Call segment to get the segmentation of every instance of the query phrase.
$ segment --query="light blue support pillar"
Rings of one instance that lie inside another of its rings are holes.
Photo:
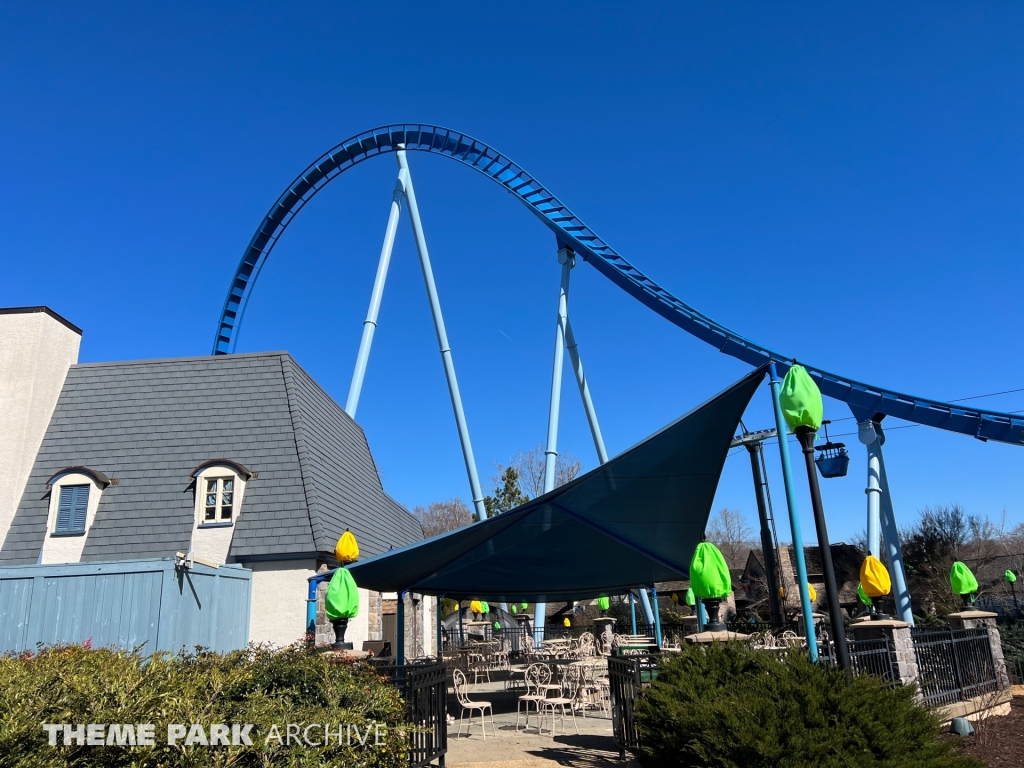
[[[398,592],[397,596],[396,641],[398,647],[395,652],[397,665],[400,666],[404,664],[405,626],[405,592]]]
[[[580,392],[588,422],[600,464],[607,463],[608,457],[587,381],[570,321],[566,316],[564,331],[567,349]]]
[[[371,293],[371,297],[351,382],[345,409],[350,417],[355,418],[378,317],[401,209],[401,202],[408,173],[400,168],[398,180],[394,192],[375,279]]]
[[[867,472],[867,486],[865,491],[867,498],[867,545],[869,553],[877,558],[881,559],[880,532],[881,487],[880,480],[880,443],[878,439],[872,422],[868,420],[858,423],[858,435],[860,442],[866,445],[868,461]]]
[[[460,394],[450,347],[447,336],[415,194],[405,150],[401,148],[397,153],[400,169],[405,172],[405,195],[431,309],[460,439],[477,519],[482,520],[487,518],[468,429]]]
[[[894,513],[884,460],[881,447],[885,440],[880,424],[875,424],[879,435],[878,446],[881,492],[881,524],[886,555],[892,579],[892,585],[897,614],[900,620],[907,622],[913,626],[914,620],[897,526]]]
[[[652,585],[651,587],[654,605],[654,614],[655,636],[657,645],[659,649],[662,647],[662,638],[660,618],[660,612],[658,604],[656,586]]]
[[[443,595],[438,595],[436,601],[436,656],[439,661],[443,658],[443,618],[442,607]]]
[[[544,493],[554,490],[556,477],[557,442],[565,343],[564,331],[567,318],[570,275],[575,259],[572,250],[568,248],[563,248],[558,251],[558,261],[562,265],[556,326],[556,335],[549,406],[549,413],[545,457]],[[535,642],[539,644],[543,640],[546,621],[546,603],[538,602],[535,604],[534,623]]]
[[[705,609],[701,598],[696,598],[695,603],[695,612],[697,619],[698,632],[703,632],[707,621]]]
[[[781,383],[777,375],[775,364],[773,362],[770,366],[770,385],[778,436],[779,449],[781,461],[793,542],[792,541],[798,581],[797,588],[801,604],[805,633],[808,643],[809,654],[812,661],[817,661],[818,657],[817,641],[814,627],[802,538],[797,506],[796,491],[792,473],[788,444],[788,426],[783,415],[780,399]]]
[[[636,608],[634,595],[630,591],[629,597],[631,620],[631,628],[633,636],[637,635],[637,631]]]
[[[654,624],[654,616],[651,604],[650,598],[645,588],[638,589],[639,598],[645,622],[649,626]]]

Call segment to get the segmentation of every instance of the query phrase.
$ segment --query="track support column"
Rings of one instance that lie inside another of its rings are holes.
[[[880,515],[881,499],[880,470],[880,444],[872,420],[858,422],[858,437],[861,442],[866,445],[868,461],[867,484],[865,491],[867,498],[867,545],[869,553],[877,558],[881,558],[880,533]]]
[[[576,379],[600,464],[607,463],[608,457],[587,381],[570,321],[566,316],[564,332],[567,349]]]
[[[350,417],[355,418],[379,312],[396,234],[401,208],[401,202],[404,192],[407,172],[400,167],[399,174],[394,191],[384,238],[367,314],[358,351],[345,409]]]
[[[477,519],[482,520],[487,518],[481,489],[451,352],[432,269],[405,149],[400,149],[397,153],[399,167],[405,174],[405,195],[409,210],[409,215],[416,243],[448,385],[460,439]]]
[[[558,260],[562,267],[559,292],[554,353],[545,456],[544,493],[554,490],[556,477],[558,427],[565,344],[565,333],[570,276],[575,263],[575,254],[567,246],[558,250]],[[534,623],[535,642],[543,641],[546,622],[546,603],[535,602]]]

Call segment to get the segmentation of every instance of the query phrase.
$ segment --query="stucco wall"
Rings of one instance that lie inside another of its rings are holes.
[[[44,312],[0,314],[0,439],[0,543],[5,539],[60,393],[69,367],[77,362],[81,335]]]
[[[305,638],[306,597],[308,593],[308,578],[316,572],[316,560],[309,559],[284,561],[246,563],[246,567],[252,570],[252,595],[250,619],[250,642],[272,644],[276,646],[285,646]]]

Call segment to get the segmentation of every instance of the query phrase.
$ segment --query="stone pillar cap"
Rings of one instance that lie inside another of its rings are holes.
[[[858,630],[872,628],[902,628],[911,627],[910,623],[898,620],[889,619],[887,620],[876,620],[858,621],[851,625],[851,629]]]
[[[998,614],[993,612],[977,610],[972,609],[953,613],[947,615],[947,618],[970,619],[997,618]]]
[[[692,643],[701,643],[724,642],[735,640],[746,640],[751,636],[749,635],[728,631],[705,631],[698,633],[686,636],[686,641]]]

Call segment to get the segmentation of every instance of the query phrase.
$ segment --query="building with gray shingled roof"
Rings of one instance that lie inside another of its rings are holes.
[[[357,536],[362,556],[370,556],[420,540],[424,533],[415,518],[384,491],[364,432],[287,352],[75,365],[78,342],[65,344],[63,367],[59,360],[42,370],[30,360],[43,344],[24,345],[24,333],[3,333],[13,323],[34,323],[32,332],[73,334],[81,332],[45,308],[0,313],[0,334],[18,365],[7,371],[0,395],[11,413],[23,405],[32,411],[0,423],[9,433],[29,436],[19,442],[20,456],[0,454],[0,472],[23,492],[7,491],[6,508],[0,506],[0,566],[173,557],[179,551],[217,563],[238,563],[254,571],[250,640],[287,644],[302,637],[305,627],[307,577],[334,563],[334,546],[347,527]],[[67,482],[91,489],[82,511],[85,531],[60,536],[55,529],[63,501],[56,496]],[[380,639],[380,611],[362,610],[349,631],[349,640]],[[26,388],[41,388],[53,393],[46,418],[47,402],[25,401]],[[214,488],[214,507],[207,507],[210,487]]]

